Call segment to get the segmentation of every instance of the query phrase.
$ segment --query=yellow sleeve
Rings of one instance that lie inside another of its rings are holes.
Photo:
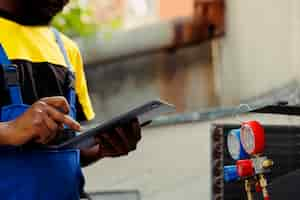
[[[87,120],[92,120],[95,116],[95,115],[89,95],[86,78],[85,77],[84,68],[82,58],[79,49],[76,44],[72,41],[71,40],[67,40],[66,42],[67,51],[69,55],[68,55],[74,71],[76,80],[75,81],[75,89],[79,102],[81,105],[84,113]]]

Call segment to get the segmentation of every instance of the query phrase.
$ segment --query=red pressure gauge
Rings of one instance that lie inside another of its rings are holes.
[[[242,124],[241,131],[241,142],[246,152],[251,155],[255,155],[263,153],[265,145],[265,136],[264,129],[260,123],[256,121],[250,121]]]

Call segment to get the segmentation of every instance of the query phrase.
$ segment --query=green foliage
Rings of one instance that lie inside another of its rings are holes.
[[[112,33],[117,30],[118,30],[122,27],[123,23],[122,19],[119,17],[117,18],[111,19],[111,20],[105,23],[102,23],[98,24],[98,28],[101,33],[103,37],[103,39],[107,39],[107,40],[111,39]]]
[[[87,3],[81,3],[88,0],[71,0],[67,6],[62,13],[55,17],[53,21],[53,25],[59,30],[72,37],[79,37],[90,36],[98,32],[102,34],[105,39],[110,39],[113,32],[120,29],[123,25],[123,21],[121,17],[114,17],[106,21],[101,21],[96,23],[92,13]]]
[[[79,0],[71,0],[69,4],[64,10],[63,12],[54,18],[53,22],[53,26],[54,26],[59,30],[72,37],[84,36],[88,36],[95,33],[97,29],[97,26],[93,19],[91,12],[88,8],[88,6],[84,4]]]

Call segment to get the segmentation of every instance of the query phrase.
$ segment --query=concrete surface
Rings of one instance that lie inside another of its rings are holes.
[[[208,196],[209,194],[209,146],[209,136],[208,132],[209,128],[209,123],[182,125],[147,129],[143,132],[144,137],[137,151],[131,154],[127,157],[116,159],[107,159],[87,169],[86,173],[88,178],[87,186],[89,190],[110,190],[137,189],[141,191],[143,200],[176,199],[182,199],[186,196],[191,197],[188,199],[197,199],[201,196]]]
[[[211,123],[241,123],[235,118],[227,118],[209,122],[178,125],[145,129],[143,133],[143,139],[139,146],[137,151],[126,157],[115,159],[106,159],[86,169],[85,172],[87,176],[87,189],[90,191],[131,190],[139,190],[141,193],[142,200],[178,200],[187,199],[191,200],[210,199],[210,136],[209,132]],[[243,121],[256,119],[265,124],[279,124],[300,125],[300,118],[296,117],[261,115],[247,115],[238,119]]]

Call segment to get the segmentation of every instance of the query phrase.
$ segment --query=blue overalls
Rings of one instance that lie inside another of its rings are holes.
[[[78,200],[82,191],[84,181],[80,165],[80,153],[78,149],[58,150],[35,150],[23,149],[22,147],[2,146],[0,149],[0,199],[7,200]],[[4,122],[12,120],[24,113],[29,106],[24,104],[22,100],[20,85],[17,79],[17,72],[16,67],[12,65],[0,43],[0,63],[3,69],[6,83],[6,87],[9,92],[11,101],[11,105],[7,106],[1,108],[1,112],[0,121]],[[75,105],[76,101],[74,88],[71,88],[67,98],[71,108],[70,114],[74,119],[76,116],[76,109]],[[59,33],[53,29],[56,40],[63,55],[70,71],[71,71],[71,66]]]

